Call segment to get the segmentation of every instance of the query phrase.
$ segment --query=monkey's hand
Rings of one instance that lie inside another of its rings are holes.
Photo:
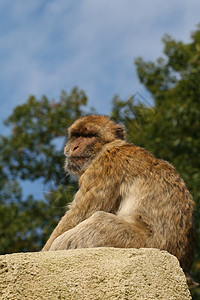
[[[63,250],[80,248],[97,247],[97,246],[94,240],[94,234],[97,235],[97,232],[93,233],[93,239],[91,239],[91,235],[94,228],[93,225],[94,225],[92,220],[95,218],[92,216],[79,224],[75,227],[65,232],[56,238],[53,242],[49,250],[52,251],[59,250]]]
[[[81,248],[80,243],[77,238],[78,237],[78,233],[77,235],[75,228],[73,228],[66,232],[61,235],[55,239],[50,248],[49,251],[62,250],[72,249]]]

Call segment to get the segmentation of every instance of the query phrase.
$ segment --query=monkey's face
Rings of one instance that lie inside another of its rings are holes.
[[[68,141],[65,147],[64,152],[66,156],[65,169],[71,173],[75,174],[79,176],[83,174],[91,164],[101,151],[104,145],[114,140],[119,138],[124,139],[125,135],[124,128],[120,125],[114,123],[104,116],[97,116],[91,115],[89,116],[83,117],[76,121],[68,130]]]
[[[93,160],[96,156],[100,149],[100,147],[98,150],[98,137],[90,133],[83,135],[79,135],[79,133],[73,133],[70,138],[65,147],[64,153],[66,154],[65,169],[67,170],[71,173],[78,175],[80,175],[89,167]]]

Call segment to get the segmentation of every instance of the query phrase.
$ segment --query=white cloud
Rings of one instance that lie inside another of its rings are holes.
[[[62,89],[70,90],[75,85],[85,89],[90,98],[90,104],[96,106],[99,112],[109,112],[108,104],[114,94],[119,92],[124,98],[140,89],[133,65],[134,58],[140,55],[146,59],[154,59],[161,55],[162,47],[161,39],[165,32],[178,39],[183,39],[188,41],[190,32],[195,29],[195,25],[199,22],[200,1],[196,0],[187,1],[183,0],[174,1],[144,0],[137,1],[127,0],[83,0],[72,1],[59,0],[48,1],[42,0],[27,1],[19,0],[14,2],[8,0],[0,3],[1,18],[0,45],[1,52],[0,57],[1,68],[0,81],[0,99],[2,109],[0,113],[4,119],[6,113],[11,113],[10,109],[19,103],[24,102],[29,94],[35,94],[39,97],[45,93],[50,97],[57,97]]]

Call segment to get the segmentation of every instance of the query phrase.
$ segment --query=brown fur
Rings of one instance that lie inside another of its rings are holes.
[[[69,139],[65,147],[66,161],[65,169],[80,176],[79,183],[80,187],[70,207],[53,232],[43,249],[44,250],[53,250],[88,247],[119,247],[129,248],[152,247],[166,250],[177,257],[185,272],[189,271],[193,258],[194,241],[193,208],[194,204],[191,196],[184,182],[171,164],[155,157],[143,148],[127,143],[125,139],[125,131],[122,126],[111,121],[107,117],[90,115],[79,119],[69,129]]]

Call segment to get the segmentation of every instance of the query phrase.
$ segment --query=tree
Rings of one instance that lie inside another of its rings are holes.
[[[145,147],[159,157],[167,160],[173,163],[173,164],[184,179],[196,202],[195,216],[197,235],[197,243],[193,268],[193,274],[200,283],[200,190],[199,186],[200,170],[200,84],[200,25],[197,29],[191,36],[191,42],[187,44],[173,39],[169,36],[165,36],[163,40],[164,46],[164,56],[160,58],[155,62],[146,62],[141,58],[137,58],[135,62],[139,79],[151,94],[154,100],[154,104],[150,107],[144,103],[137,103],[133,97],[126,101],[122,101],[116,96],[113,101],[113,110],[111,115],[113,119],[124,123],[128,129],[128,134],[131,141]],[[193,290],[193,296],[198,298],[200,295],[200,288]]]
[[[58,101],[50,101],[45,97],[38,101],[34,96],[30,96],[26,103],[16,107],[12,114],[4,123],[11,128],[11,133],[8,137],[0,136],[0,171],[1,175],[0,192],[0,254],[24,251],[35,251],[40,249],[50,234],[66,208],[67,203],[71,201],[76,189],[76,184],[73,179],[66,175],[63,168],[64,160],[63,149],[67,127],[84,113],[83,109],[87,104],[87,98],[84,92],[74,88],[69,95],[63,91]],[[46,190],[45,199],[34,199],[31,194],[24,199],[20,185],[23,180],[33,180],[40,179]]]

